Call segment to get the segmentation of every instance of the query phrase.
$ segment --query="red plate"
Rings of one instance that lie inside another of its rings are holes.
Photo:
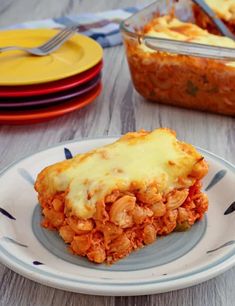
[[[92,68],[82,73],[68,78],[62,79],[58,81],[50,82],[42,84],[35,85],[13,86],[0,86],[0,97],[26,97],[30,96],[43,95],[52,93],[59,92],[69,89],[82,84],[90,80],[100,73],[103,64],[104,63],[100,62]]]
[[[40,107],[40,108],[44,107],[53,106],[50,104],[57,104],[68,101],[74,98],[78,98],[80,96],[84,96],[85,93],[89,93],[93,89],[97,87],[97,84],[99,84],[101,79],[101,75],[97,75],[94,79],[91,80],[86,83],[68,90],[59,93],[55,93],[48,95],[38,96],[32,97],[10,98],[0,98],[0,110],[8,111],[15,109],[21,110],[32,109],[36,107]]]
[[[3,124],[19,125],[37,123],[49,120],[79,109],[93,102],[97,98],[101,91],[102,87],[101,82],[90,92],[81,97],[68,101],[56,106],[40,109],[35,110],[19,111],[0,111],[0,123]]]

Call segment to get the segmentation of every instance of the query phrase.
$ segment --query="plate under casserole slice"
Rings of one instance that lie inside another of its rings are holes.
[[[177,140],[174,131],[161,128],[151,132],[143,131],[128,133],[115,142],[83,154],[78,154],[74,158],[57,163],[46,168],[38,175],[35,185],[44,218],[41,225],[49,229],[56,229],[65,242],[73,253],[86,257],[91,261],[98,263],[112,263],[128,255],[135,250],[153,242],[160,236],[169,234],[175,230],[189,230],[194,223],[202,218],[208,207],[208,200],[206,195],[202,193],[200,180],[207,174],[208,167],[203,157],[193,146]]]

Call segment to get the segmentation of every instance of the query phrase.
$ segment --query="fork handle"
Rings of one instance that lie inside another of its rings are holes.
[[[3,52],[8,51],[19,50],[26,51],[25,48],[21,47],[10,46],[8,47],[4,47],[0,48],[0,53]]]

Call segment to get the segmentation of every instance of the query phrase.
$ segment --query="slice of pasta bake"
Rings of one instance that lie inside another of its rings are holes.
[[[41,225],[49,229],[56,229],[65,242],[73,253],[86,257],[91,261],[110,264],[126,256],[137,249],[154,242],[158,236],[166,235],[175,230],[187,230],[198,220],[202,218],[208,207],[208,200],[206,195],[202,193],[200,180],[207,174],[208,167],[202,155],[192,146],[176,139],[174,131],[162,128],[151,132],[143,131],[128,133],[112,144],[96,149],[84,154],[78,154],[73,158],[47,167],[38,175],[35,185],[44,218]]]

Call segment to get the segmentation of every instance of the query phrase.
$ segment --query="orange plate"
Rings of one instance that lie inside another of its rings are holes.
[[[90,92],[79,98],[71,100],[66,103],[61,104],[56,106],[38,109],[34,110],[22,111],[0,111],[0,124],[22,125],[27,124],[37,123],[49,120],[63,115],[79,109],[93,102],[97,98],[100,93],[103,85],[99,83],[96,88],[95,88]]]

